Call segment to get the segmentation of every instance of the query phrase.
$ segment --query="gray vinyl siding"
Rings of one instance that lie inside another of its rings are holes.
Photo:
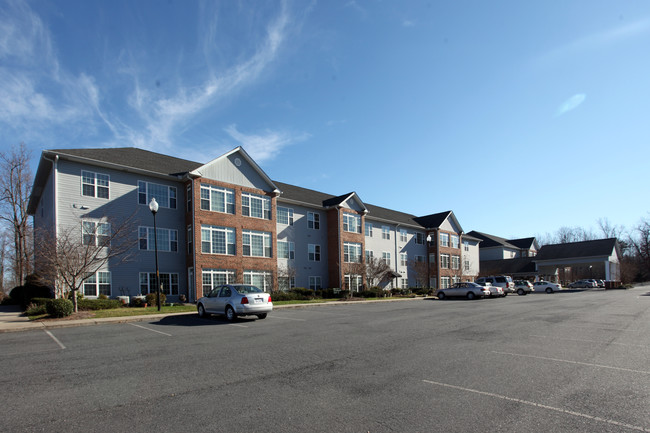
[[[179,277],[179,293],[187,293],[187,284],[185,252],[186,232],[184,219],[185,191],[183,184],[179,181],[173,181],[95,166],[60,160],[58,180],[59,227],[77,227],[81,233],[81,219],[99,219],[107,216],[117,224],[133,216],[132,230],[134,242],[133,257],[129,260],[118,265],[109,263],[105,270],[111,272],[111,286],[112,296],[125,295],[135,295],[139,293],[139,272],[155,272],[155,251],[140,251],[138,245],[138,226],[153,227],[153,217],[147,205],[138,204],[138,180],[176,187],[177,199],[176,209],[160,207],[156,217],[157,228],[174,229],[178,231],[178,247],[176,252],[159,252],[159,269],[161,273],[177,273]],[[83,170],[110,175],[109,192],[109,199],[91,197],[82,195],[81,171]]]
[[[325,288],[329,287],[328,274],[327,222],[326,219],[326,212],[321,208],[312,208],[303,206],[299,206],[289,203],[283,203],[281,199],[278,199],[278,206],[283,207],[292,208],[294,212],[294,226],[277,223],[277,235],[278,241],[289,241],[295,243],[295,260],[278,259],[278,266],[286,266],[287,262],[293,262],[296,273],[295,278],[296,287],[309,287],[309,276],[320,276],[322,287]],[[320,262],[309,261],[308,254],[308,244],[318,244],[321,248],[321,258]],[[308,212],[312,212],[320,214],[320,229],[316,230],[308,228],[307,218]]]
[[[273,191],[271,185],[266,181],[262,177],[240,154],[236,153],[223,158],[213,161],[198,169],[203,178],[212,179],[231,184],[254,188],[265,191]],[[235,166],[235,159],[239,159],[241,166]]]

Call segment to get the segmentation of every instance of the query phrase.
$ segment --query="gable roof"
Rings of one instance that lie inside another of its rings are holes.
[[[503,247],[515,249],[520,249],[515,245],[514,245],[504,238],[476,231],[470,231],[469,235],[476,237],[484,241],[480,244],[480,248]]]
[[[605,239],[561,244],[554,244],[542,246],[533,260],[538,261],[563,259],[585,257],[609,256],[613,253],[615,248],[618,249],[618,242],[616,238],[609,238]]]
[[[535,237],[526,237],[528,238],[512,239],[506,241],[520,249],[530,249],[531,247],[535,247],[535,249],[538,249],[536,239]]]

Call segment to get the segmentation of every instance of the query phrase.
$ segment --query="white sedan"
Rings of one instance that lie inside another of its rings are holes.
[[[534,282],[533,285],[535,291],[537,292],[541,292],[552,293],[556,291],[563,290],[561,284],[552,283],[547,281],[543,281]]]
[[[228,321],[233,321],[239,316],[254,315],[261,319],[265,319],[268,313],[272,311],[273,307],[271,296],[254,286],[243,284],[230,284],[217,287],[213,289],[205,296],[200,298],[197,302],[198,316],[203,317],[213,314],[217,314],[224,315]]]
[[[454,284],[451,288],[439,289],[436,293],[437,299],[442,300],[448,297],[465,297],[470,300],[478,298],[488,297],[491,295],[489,287],[481,286],[472,282],[462,282]]]

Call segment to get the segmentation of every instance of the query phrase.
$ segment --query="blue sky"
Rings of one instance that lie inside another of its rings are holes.
[[[418,215],[453,210],[465,231],[476,230],[511,238],[554,232],[563,225],[594,228],[599,217],[629,228],[648,215],[650,142],[650,1],[565,1],[313,1],[43,1],[3,0],[0,4],[0,131],[3,149],[23,141],[32,150],[35,162],[42,149],[89,147],[139,147],[204,163],[241,144],[273,179],[338,195],[355,190],[365,202]]]

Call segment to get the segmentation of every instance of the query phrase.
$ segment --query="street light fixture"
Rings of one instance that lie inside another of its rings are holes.
[[[158,261],[157,236],[156,218],[156,214],[159,208],[159,206],[155,198],[152,198],[149,204],[149,208],[153,215],[154,227],[154,235],[155,257],[156,279],[157,310],[161,312],[161,303],[160,299],[161,285],[159,274]]]

